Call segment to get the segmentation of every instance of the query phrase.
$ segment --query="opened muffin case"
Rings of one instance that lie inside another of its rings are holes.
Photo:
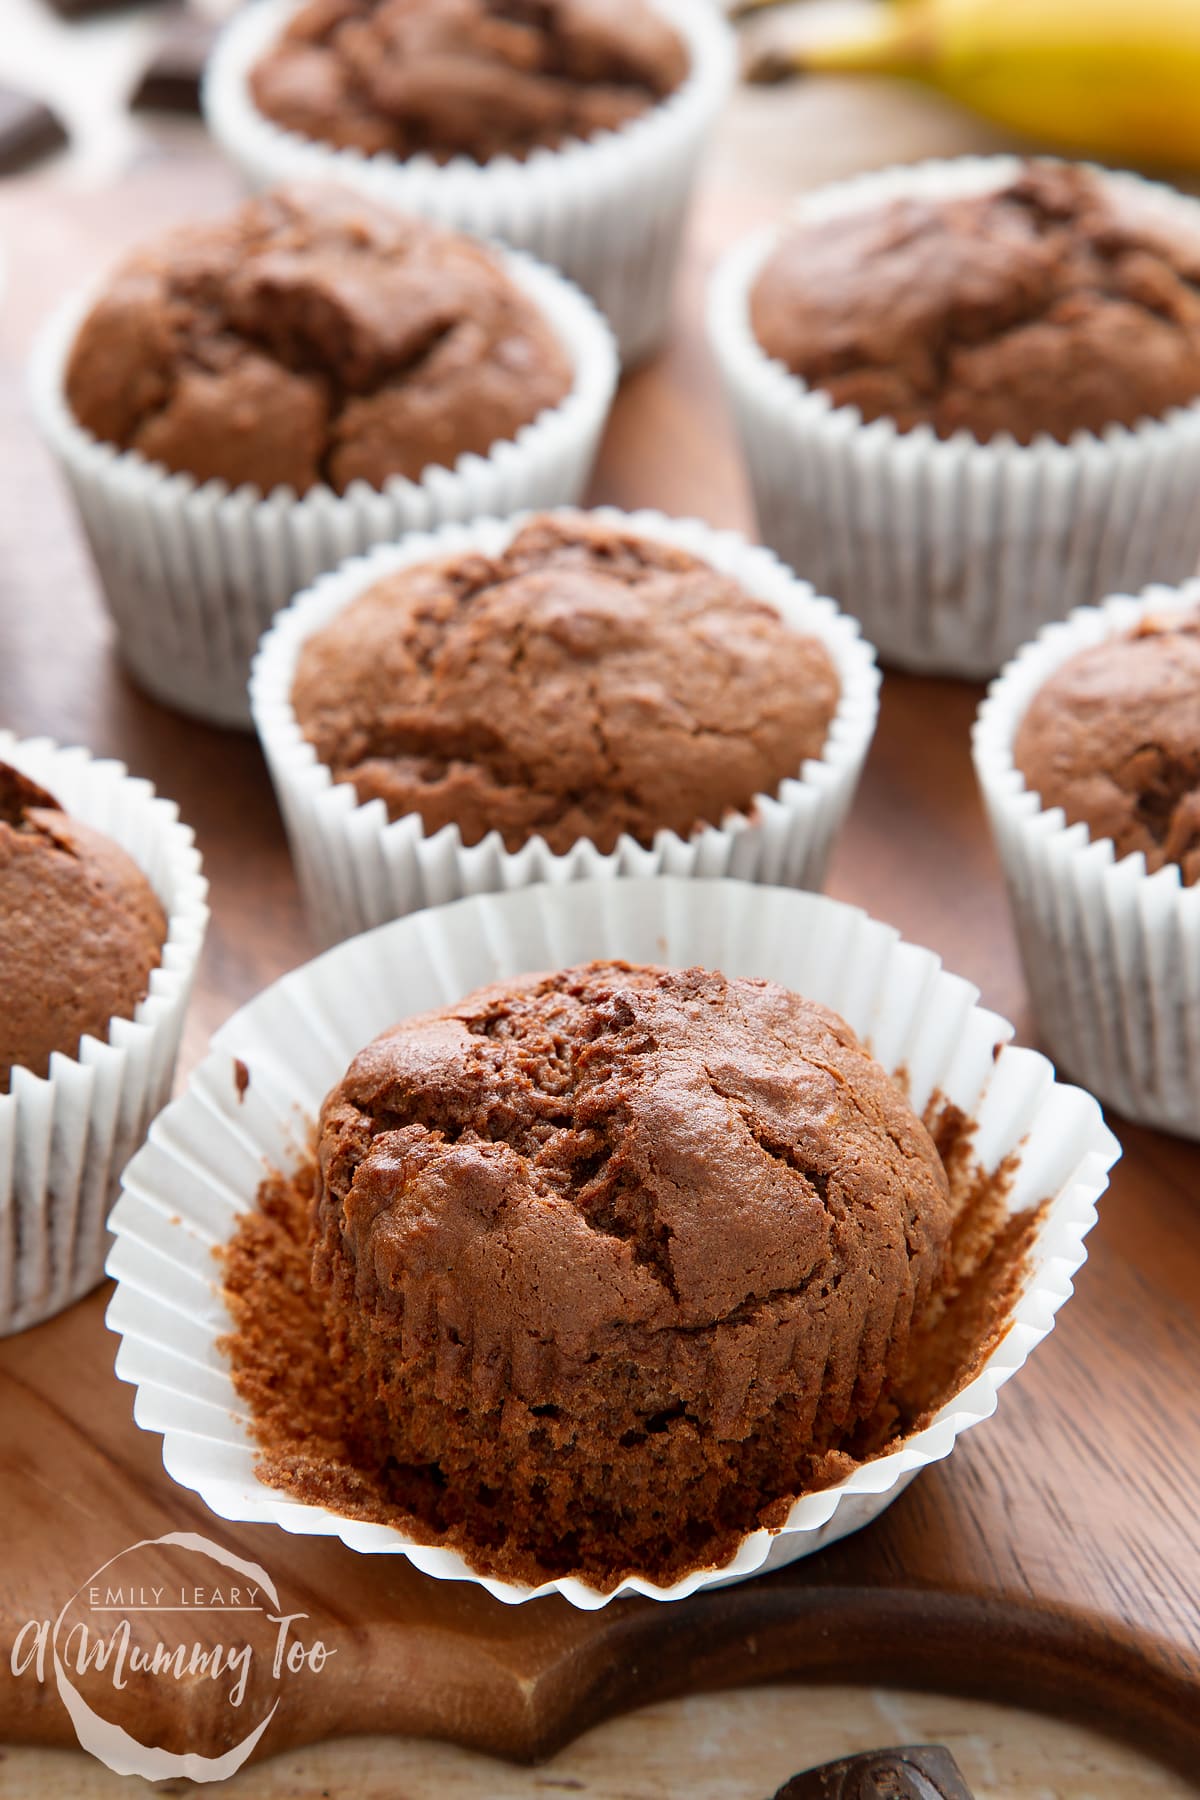
[[[856,909],[817,896],[726,881],[698,882],[658,878],[480,896],[392,923],[342,945],[275,984],[225,1025],[185,1095],[156,1123],[148,1147],[131,1163],[112,1225],[118,1237],[107,1267],[118,1283],[107,1321],[121,1337],[117,1374],[136,1385],[135,1416],[142,1427],[163,1433],[165,1467],[222,1518],[274,1522],[295,1533],[337,1536],[360,1553],[401,1554],[436,1578],[474,1581],[509,1604],[552,1591],[589,1610],[629,1591],[666,1601],[772,1569],[824,1546],[873,1519],[923,1466],[950,1453],[959,1434],[991,1414],[1001,1388],[1050,1329],[1085,1253],[1084,1240],[1118,1148],[1091,1097],[1056,1083],[1050,1065],[1033,1051],[1003,1048],[1011,1028],[976,1005],[975,989]],[[976,1121],[974,1155],[987,1171],[1012,1158],[1006,1204],[1014,1211],[1045,1203],[1010,1324],[973,1380],[924,1429],[837,1483],[797,1500],[780,1532],[754,1531],[723,1567],[695,1570],[666,1588],[633,1575],[606,1592],[568,1575],[536,1588],[475,1574],[457,1552],[293,1500],[256,1480],[255,1451],[219,1340],[231,1327],[213,1254],[254,1201],[265,1169],[289,1170],[308,1152],[310,1121],[358,1048],[395,1021],[514,975],[612,956],[771,978],[839,1010],[889,1072],[902,1073],[915,1109],[922,1111],[937,1093]]]

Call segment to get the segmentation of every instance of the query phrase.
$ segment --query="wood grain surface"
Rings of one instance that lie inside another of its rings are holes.
[[[398,1558],[358,1558],[341,1545],[221,1524],[163,1475],[159,1441],[133,1426],[130,1392],[114,1381],[103,1290],[47,1326],[0,1344],[0,1480],[9,1549],[0,1561],[0,1645],[24,1619],[56,1610],[73,1586],[127,1543],[172,1529],[204,1530],[265,1567],[339,1654],[326,1672],[288,1684],[262,1753],[354,1731],[436,1736],[520,1760],[543,1756],[607,1714],[674,1694],[786,1677],[895,1684],[1018,1701],[1124,1733],[1187,1774],[1200,1767],[1200,1406],[1200,1222],[1197,1149],[1112,1119],[1125,1150],[1073,1300],[1027,1370],[1002,1395],[999,1414],[924,1474],[872,1529],[776,1575],[669,1607],[633,1600],[587,1616],[554,1599],[508,1609],[469,1587],[429,1582]],[[254,742],[184,722],[137,694],[116,665],[97,589],[64,496],[25,419],[18,372],[30,335],[49,302],[128,243],[189,212],[216,209],[235,193],[234,179],[194,130],[162,131],[116,186],[95,190],[46,175],[0,188],[0,236],[9,256],[0,399],[0,721],[116,754],[178,801],[205,854],[215,912],[184,1052],[190,1066],[227,1012],[311,952],[269,784]],[[594,499],[699,514],[718,524],[753,525],[734,443],[702,337],[702,282],[716,252],[798,187],[880,161],[984,147],[995,141],[929,102],[835,85],[800,96],[770,95],[734,107],[691,236],[670,352],[624,384],[594,484]],[[937,950],[1031,1041],[1028,1001],[968,759],[968,733],[978,689],[888,675],[876,744],[828,886]],[[70,1745],[71,1725],[53,1693],[26,1681],[0,1685],[0,1740]],[[178,1696],[193,1749],[216,1729],[198,1689]]]

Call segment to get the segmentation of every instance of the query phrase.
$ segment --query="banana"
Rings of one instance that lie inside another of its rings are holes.
[[[1032,137],[1114,159],[1200,170],[1200,0],[904,0],[903,4],[880,4],[861,32],[834,40],[816,39],[807,46],[766,51],[747,68],[751,79],[773,80],[798,72],[876,73],[898,75],[927,84],[996,123]]]

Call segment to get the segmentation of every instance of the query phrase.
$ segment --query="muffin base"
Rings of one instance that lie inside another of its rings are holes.
[[[259,1479],[301,1501],[328,1507],[348,1517],[392,1526],[419,1541],[453,1546],[476,1572],[533,1585],[574,1570],[602,1591],[633,1571],[663,1583],[728,1559],[748,1532],[784,1522],[798,1493],[816,1493],[880,1454],[896,1449],[969,1381],[1004,1328],[1037,1224],[1036,1207],[1012,1218],[1005,1203],[1006,1169],[983,1178],[970,1159],[970,1127],[952,1111],[929,1121],[946,1156],[955,1210],[951,1273],[916,1322],[912,1367],[858,1426],[821,1449],[804,1433],[785,1454],[786,1421],[741,1442],[712,1443],[698,1433],[648,1439],[645,1453],[630,1446],[624,1455],[639,1462],[640,1524],[613,1501],[611,1481],[588,1497],[568,1473],[557,1425],[546,1420],[548,1462],[513,1485],[508,1458],[482,1482],[473,1457],[453,1471],[441,1464],[400,1468],[395,1461],[395,1431],[384,1408],[372,1418],[361,1397],[371,1389],[372,1333],[368,1325],[356,1345],[344,1315],[333,1330],[321,1298],[309,1285],[313,1254],[308,1223],[317,1171],[310,1163],[289,1180],[272,1176],[260,1188],[257,1209],[245,1215],[221,1257],[235,1330],[224,1344],[260,1450]],[[439,1438],[450,1423],[435,1383],[405,1398]],[[573,1447],[581,1421],[569,1407],[562,1443]],[[688,1490],[688,1519],[679,1518],[681,1483]],[[671,1445],[671,1458],[649,1454],[653,1444]],[[458,1446],[478,1441],[469,1424]]]

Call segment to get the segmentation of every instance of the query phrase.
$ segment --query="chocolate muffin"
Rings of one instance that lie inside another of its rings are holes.
[[[1034,697],[1016,733],[1013,755],[1028,787],[1038,793],[1045,809],[1062,807],[1069,824],[1085,823],[1093,839],[1113,839],[1117,858],[1142,851],[1149,872],[1177,863],[1185,885],[1200,880],[1200,609],[1146,616],[1134,630],[1105,640],[1073,656],[1051,675]]]
[[[385,1468],[392,1497],[428,1530],[461,1546],[475,1566],[526,1580],[573,1570],[606,1587],[631,1569],[661,1577],[724,1558],[749,1529],[781,1523],[799,1490],[839,1477],[901,1371],[912,1321],[936,1286],[947,1253],[951,1211],[946,1174],[930,1136],[893,1083],[837,1015],[770,982],[609,963],[528,978],[401,1024],[360,1053],[321,1111],[313,1270],[337,1364],[358,1407],[356,1463]]]
[[[340,147],[404,158],[424,154],[441,163],[460,155],[482,163],[501,154],[524,160],[536,147],[553,148],[626,125],[676,90],[688,74],[688,55],[679,36],[648,0],[310,0],[251,72],[250,91],[257,109],[288,130]]]
[[[466,452],[482,454],[564,398],[573,383],[569,361],[546,319],[489,253],[468,239],[418,219],[403,217],[332,186],[297,184],[251,199],[229,218],[179,229],[125,261],[78,331],[66,373],[66,395],[76,419],[95,437],[197,478],[304,492],[322,481],[341,494],[355,480],[379,489],[391,477],[418,478],[430,465],[451,466]]]
[[[662,828],[682,835],[743,810],[821,753],[840,693],[837,673],[823,644],[788,627],[773,608],[749,596],[733,579],[676,546],[621,532],[581,514],[532,518],[497,557],[472,552],[403,569],[372,586],[303,644],[291,697],[300,728],[336,781],[352,782],[361,803],[382,797],[392,819],[417,813],[429,833],[453,823],[471,845],[496,828],[511,852],[539,833],[557,854],[586,838],[608,853],[624,833],[647,845]]]
[[[888,417],[903,431],[926,422],[944,439],[962,428],[984,441],[1006,432],[1025,445],[1042,433],[1066,443],[1074,433],[1157,417],[1200,396],[1200,234],[1169,228],[1084,167],[1031,163],[1009,184],[984,194],[937,200],[906,197],[794,228],[767,261],[750,295],[751,325],[764,351],[841,406],[856,406],[866,421]]]
[[[144,875],[122,848],[106,836],[64,813],[53,797],[16,770],[0,762],[0,1075],[0,1092],[8,1092],[13,1068],[19,1066],[45,1078],[53,1052],[76,1056],[83,1035],[107,1040],[113,1018],[131,1018],[148,991],[151,971],[159,965],[168,927],[164,912]]]

